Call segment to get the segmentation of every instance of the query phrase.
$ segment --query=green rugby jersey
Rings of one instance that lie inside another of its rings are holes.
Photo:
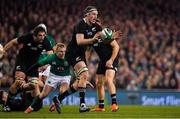
[[[54,54],[46,56],[46,57],[38,61],[38,65],[43,66],[41,65],[50,64],[51,66],[50,72],[56,75],[61,76],[66,76],[70,75],[70,67],[68,63],[65,59],[61,59],[57,57],[56,53],[54,53]]]

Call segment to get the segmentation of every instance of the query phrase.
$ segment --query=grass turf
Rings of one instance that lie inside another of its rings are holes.
[[[4,112],[0,111],[0,118],[41,118],[90,118],[88,119],[93,118],[180,118],[180,106],[119,106],[120,109],[116,112],[111,112],[111,108],[110,106],[106,106],[106,111],[104,112],[93,112],[79,113],[79,107],[77,106],[64,106],[63,105],[61,114],[58,114],[55,110],[54,112],[50,112],[48,111],[49,107],[48,106],[44,106],[40,111],[31,113],[30,114],[26,114],[23,112]]]

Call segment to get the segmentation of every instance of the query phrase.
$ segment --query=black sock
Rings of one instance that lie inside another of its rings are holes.
[[[79,88],[79,93],[80,101],[80,105],[83,103],[85,103],[85,96],[86,88],[84,87],[79,87],[78,90]]]
[[[70,88],[61,94],[58,95],[58,98],[61,103],[63,99],[68,96],[76,92],[78,90],[76,90],[71,86]]]
[[[116,99],[116,94],[111,94],[112,104],[117,104]]]
[[[104,100],[99,100],[99,108],[104,108]]]
[[[37,105],[42,102],[42,99],[39,98],[39,95],[34,98],[32,104],[31,102],[31,107],[34,109],[36,106]]]

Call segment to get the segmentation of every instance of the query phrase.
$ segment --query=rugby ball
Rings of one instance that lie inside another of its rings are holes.
[[[112,38],[113,33],[111,29],[107,28],[104,28],[102,31],[102,35],[104,40],[111,40]]]
[[[0,60],[2,58],[4,53],[4,49],[2,45],[0,43]]]

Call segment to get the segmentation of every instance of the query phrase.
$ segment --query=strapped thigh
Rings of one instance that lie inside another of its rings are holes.
[[[38,78],[36,77],[31,77],[28,81],[28,83],[33,84],[38,84]]]
[[[82,69],[81,67],[77,73],[78,76],[82,73],[89,70],[88,69],[87,67],[82,67]]]
[[[88,71],[88,68],[87,67],[83,67],[81,68],[76,72],[75,73],[76,78],[79,80],[80,78],[79,77],[83,72]]]

